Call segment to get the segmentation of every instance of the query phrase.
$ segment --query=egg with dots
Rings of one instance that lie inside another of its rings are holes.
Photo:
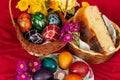
[[[17,20],[18,23],[20,27],[20,30],[23,32],[30,30],[32,26],[31,22],[31,18],[29,14],[27,13],[24,13],[20,14],[20,15]]]
[[[45,27],[42,33],[43,39],[45,41],[53,41],[57,39],[58,37],[59,31],[60,33],[60,28],[56,25],[52,25],[54,24],[50,25],[49,25]]]

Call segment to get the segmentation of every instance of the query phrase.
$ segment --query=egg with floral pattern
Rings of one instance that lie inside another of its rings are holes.
[[[41,31],[46,27],[47,23],[47,21],[44,15],[40,13],[35,13],[34,15],[33,13],[32,20],[32,24],[34,29]]]
[[[27,13],[24,13],[20,14],[20,15],[17,20],[18,23],[20,27],[20,29],[22,32],[29,31],[30,30],[32,25],[31,24],[31,19],[30,21],[31,18],[29,14]]]
[[[34,29],[29,31],[24,34],[25,38],[29,41],[36,44],[41,43],[42,43],[43,39],[41,34],[39,34],[41,33]]]
[[[57,26],[61,26],[61,21],[59,15],[55,13],[50,13],[48,17],[48,23],[51,24],[56,24]]]

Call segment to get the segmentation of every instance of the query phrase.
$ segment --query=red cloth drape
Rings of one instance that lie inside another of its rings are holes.
[[[8,4],[8,0],[2,0],[0,3],[0,80],[16,80],[16,65],[19,60],[27,61],[27,60],[36,58],[36,57],[29,55],[21,46],[16,36],[16,33],[14,27],[12,26],[10,17],[9,13]],[[118,51],[109,61],[101,64],[90,64],[90,65],[94,72],[95,78],[95,80],[120,80],[120,51]],[[120,10],[119,5],[120,7],[119,0],[84,0],[87,1],[93,5],[97,5],[102,13],[106,15],[109,18],[120,26]],[[16,17],[21,13],[15,8],[16,2],[19,0],[12,0],[12,8],[14,16],[15,17]],[[84,1],[82,0],[78,0],[78,2]]]

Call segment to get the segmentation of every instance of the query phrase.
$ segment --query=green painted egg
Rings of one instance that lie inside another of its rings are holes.
[[[55,72],[57,69],[57,64],[55,60],[51,58],[47,57],[46,56],[43,60],[42,58],[42,67],[52,71],[53,72]]]
[[[40,13],[35,13],[34,15],[33,13],[32,20],[32,24],[35,29],[41,31],[46,27],[47,23],[47,21],[44,15]]]

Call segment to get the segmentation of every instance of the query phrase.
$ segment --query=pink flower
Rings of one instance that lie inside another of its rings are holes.
[[[27,71],[27,67],[26,62],[22,61],[19,61],[17,65],[17,69],[18,73],[24,72]]]
[[[30,60],[28,63],[28,71],[32,73],[33,73],[37,70],[41,68],[41,60],[37,59],[33,60]]]
[[[19,73],[17,76],[17,80],[30,80],[30,75],[28,73],[24,72],[23,73]]]
[[[67,32],[70,30],[70,23],[67,22],[63,27],[64,31]]]
[[[60,32],[59,37],[61,40],[65,34],[65,32],[63,28]]]
[[[79,32],[80,28],[79,23],[78,22],[74,22],[72,23],[71,23],[70,27],[70,31],[75,32]]]
[[[62,42],[66,42],[65,43],[72,41],[72,34],[65,34],[62,40]]]

